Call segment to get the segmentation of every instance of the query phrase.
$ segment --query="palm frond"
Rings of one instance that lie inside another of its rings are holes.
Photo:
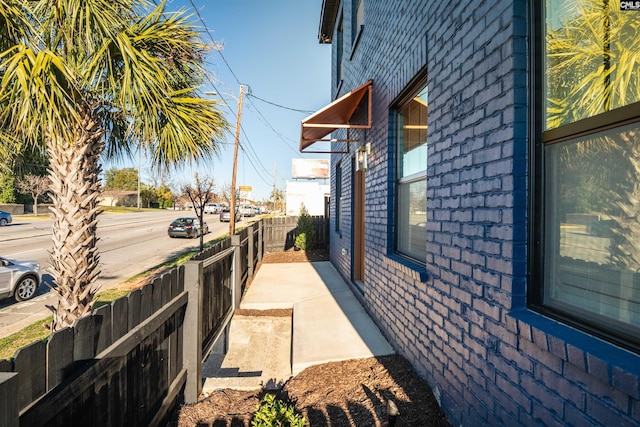
[[[564,98],[566,108],[563,112],[553,108],[553,103],[549,104],[547,125],[557,126],[596,115],[640,100],[640,39],[637,35],[640,31],[640,23],[634,15],[612,8],[609,1],[591,1],[581,0],[572,3],[573,9],[569,10],[566,19],[558,29],[547,29],[546,46],[549,63],[548,88],[552,91],[551,96],[557,100]]]
[[[10,126],[28,140],[36,139],[47,133],[53,133],[67,136],[79,119],[77,112],[79,100],[72,72],[66,68],[64,61],[53,52],[47,50],[35,51],[24,45],[18,45],[11,49],[0,54],[0,68],[4,70],[0,84],[0,118],[7,120]]]
[[[170,98],[171,108],[164,109],[162,119],[156,123],[160,126],[152,132],[158,135],[156,139],[145,139],[148,143],[153,156],[153,162],[159,166],[164,166],[177,163],[192,162],[205,158],[210,158],[219,153],[220,141],[229,126],[224,116],[219,110],[215,101],[181,94]]]
[[[23,6],[24,2],[20,0],[0,0],[0,51],[4,51],[21,42],[30,37],[33,33],[32,22],[27,11]]]

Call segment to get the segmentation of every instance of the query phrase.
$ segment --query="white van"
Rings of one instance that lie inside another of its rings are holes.
[[[220,213],[224,207],[220,204],[216,203],[210,203],[206,205],[205,204],[204,213],[215,214]]]

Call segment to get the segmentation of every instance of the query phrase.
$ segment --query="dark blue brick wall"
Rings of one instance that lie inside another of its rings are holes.
[[[366,178],[365,227],[365,277],[361,300],[396,350],[406,357],[432,388],[452,424],[466,426],[491,425],[640,425],[640,357],[532,312],[526,309],[528,162],[530,140],[528,132],[529,92],[527,1],[490,0],[473,2],[386,0],[365,0],[365,28],[352,46],[350,0],[342,3],[344,29],[343,82],[336,81],[336,48],[333,56],[334,98],[373,79],[373,128],[349,134],[361,142],[352,146],[350,155],[332,155],[332,168],[342,163],[342,216],[340,233],[335,233],[335,174],[332,174],[331,260],[346,281],[352,278],[352,157],[357,146],[369,141],[373,146]],[[427,257],[420,263],[406,261],[394,253],[394,226],[395,148],[392,136],[394,126],[389,107],[424,69],[428,70],[429,98],[427,184]]]

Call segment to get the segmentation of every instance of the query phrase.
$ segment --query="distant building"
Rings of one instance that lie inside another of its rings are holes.
[[[330,186],[326,184],[322,184],[312,181],[287,181],[286,190],[286,215],[291,216],[298,216],[303,203],[310,215],[315,216],[323,216],[327,213],[326,208],[330,191]]]
[[[102,192],[102,193],[98,200],[99,205],[112,207],[117,206],[122,206],[133,207],[137,206],[137,198],[138,194],[137,191],[113,190],[107,190]]]

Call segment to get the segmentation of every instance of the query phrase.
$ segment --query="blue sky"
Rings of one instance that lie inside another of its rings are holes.
[[[206,33],[202,33],[205,42],[222,46],[221,52],[211,50],[207,60],[207,67],[212,83],[202,89],[222,93],[228,105],[223,108],[231,127],[219,157],[211,161],[171,173],[170,182],[178,189],[182,183],[192,182],[194,173],[213,178],[218,187],[231,183],[234,134],[240,84],[247,85],[255,97],[249,96],[244,99],[237,174],[237,185],[252,186],[252,199],[259,201],[269,198],[274,186],[274,165],[277,170],[277,187],[284,192],[284,182],[291,179],[291,159],[296,158],[327,158],[326,155],[301,154],[298,150],[301,120],[330,102],[330,45],[320,45],[317,38],[322,0],[168,0],[168,9],[185,8],[194,14],[193,21],[200,27],[206,26],[212,38]],[[142,158],[142,182],[148,182],[148,166]],[[137,166],[137,158],[129,164],[107,164],[104,168]],[[274,106],[268,103],[278,104],[289,109]]]

